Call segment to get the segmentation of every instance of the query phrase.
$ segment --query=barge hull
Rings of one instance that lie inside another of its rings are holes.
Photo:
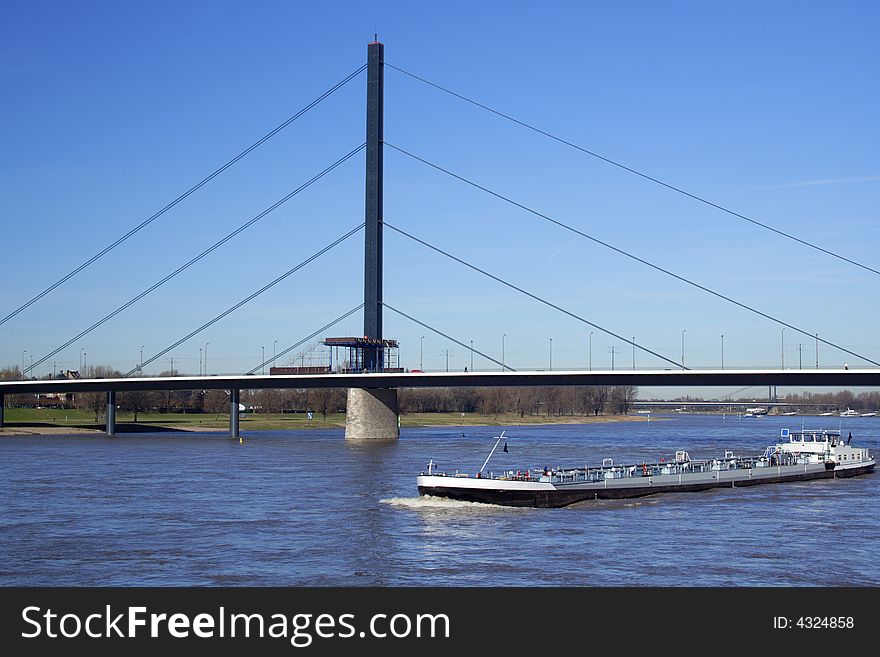
[[[690,483],[655,484],[647,477],[637,485],[608,486],[598,485],[563,485],[531,491],[526,485],[508,489],[501,488],[447,485],[434,486],[419,484],[418,489],[420,495],[429,495],[462,501],[484,503],[517,507],[558,508],[585,501],[635,498],[670,492],[697,492],[715,488],[751,486],[755,485],[819,479],[850,477],[873,472],[876,465],[872,462],[861,467],[811,469],[803,472],[789,472],[782,474],[761,474],[757,476],[743,476],[721,477]]]

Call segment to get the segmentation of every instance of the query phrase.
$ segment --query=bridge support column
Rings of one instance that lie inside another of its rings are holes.
[[[230,438],[236,438],[240,437],[239,422],[239,415],[240,393],[240,389],[230,389]]]
[[[350,388],[347,397],[345,439],[352,441],[390,441],[399,439],[398,389],[364,389]]]
[[[106,412],[106,432],[108,436],[114,436],[116,432],[116,391],[108,391],[107,395]]]
[[[4,428],[3,427],[4,419],[4,406],[5,402],[4,399],[4,395],[0,394],[0,429]]]

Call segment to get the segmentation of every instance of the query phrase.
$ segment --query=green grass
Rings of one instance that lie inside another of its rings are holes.
[[[17,425],[26,426],[49,426],[84,428],[94,428],[96,424],[101,425],[106,421],[102,414],[96,423],[94,412],[75,409],[58,410],[54,409],[6,408],[4,420],[7,427],[13,428]],[[240,425],[243,430],[298,429],[310,429],[345,426],[345,414],[328,414],[326,422],[320,414],[315,414],[311,420],[303,413],[254,413],[241,414]],[[143,425],[147,430],[151,427],[185,427],[193,430],[206,429],[227,429],[229,425],[229,414],[138,412],[137,417],[137,425]],[[117,411],[116,418],[117,425],[134,423],[134,413]]]
[[[417,413],[401,415],[401,427],[434,426],[486,426],[601,422],[644,419],[624,416],[575,417],[519,416],[513,413],[492,416],[473,413]],[[96,424],[93,412],[74,409],[61,410],[53,409],[7,408],[5,412],[5,424],[9,429],[47,426],[89,429],[102,429],[105,420],[102,414]],[[314,414],[311,420],[303,413],[243,413],[240,420],[240,430],[286,430],[340,428],[345,426],[345,413],[328,414],[326,421],[321,414]],[[137,424],[147,430],[154,428],[180,427],[195,430],[227,430],[229,425],[229,418],[227,414],[139,412]],[[134,423],[134,415],[131,413],[117,411],[117,425]]]
[[[49,423],[61,426],[70,426],[94,423],[94,413],[77,409],[45,409],[23,408],[6,408],[4,414],[4,421],[8,423]]]

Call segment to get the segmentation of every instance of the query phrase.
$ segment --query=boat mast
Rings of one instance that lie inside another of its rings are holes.
[[[504,435],[504,431],[503,430],[500,436],[499,436],[489,455],[481,468],[480,467],[479,473],[482,473],[495,451],[497,447]]]

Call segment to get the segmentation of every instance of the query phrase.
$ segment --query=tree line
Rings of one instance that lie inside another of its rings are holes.
[[[478,413],[491,416],[511,413],[520,416],[577,416],[628,413],[639,392],[635,386],[589,386],[583,387],[549,386],[545,387],[497,388],[435,388],[401,389],[399,393],[399,410],[403,413]],[[229,394],[223,390],[182,390],[178,391],[131,391],[117,393],[117,405],[120,410],[136,414],[144,412],[229,414]],[[277,389],[241,390],[240,402],[254,412],[280,413],[312,411],[326,417],[329,413],[345,412],[346,390],[339,388],[321,389]],[[7,395],[6,404],[12,406],[68,406],[94,412],[96,423],[105,412],[106,393],[81,392],[71,396],[56,398],[42,396],[37,400],[31,395]],[[90,366],[82,378],[121,378],[122,373],[108,366]],[[17,367],[0,369],[0,379],[21,379],[21,373]],[[177,376],[177,371],[160,372],[161,377]]]
[[[519,416],[581,416],[607,414],[626,414],[637,397],[638,389],[634,386],[549,386],[510,388],[433,388],[401,389],[399,393],[399,410],[404,413],[478,413],[489,416],[512,414]],[[189,391],[142,391],[117,393],[117,403],[120,410],[136,414],[144,411],[229,414],[229,395],[223,390],[193,390]],[[331,413],[345,412],[346,394],[344,388],[324,389],[270,389],[241,391],[241,402],[255,412],[287,413],[312,411],[326,416]],[[790,393],[779,398],[784,402],[825,405],[830,409],[851,409],[861,411],[880,410],[880,391],[867,391],[856,394],[848,389],[834,392],[815,392]],[[105,411],[106,393],[77,393],[59,398],[40,397],[37,401],[33,395],[6,395],[6,406],[56,406],[73,407],[94,411],[96,422]],[[120,378],[123,374],[110,366],[96,365],[81,373],[83,378]],[[0,368],[0,380],[19,380],[23,377],[18,366]],[[160,372],[161,377],[179,376],[177,370]],[[729,401],[759,403],[749,397]],[[678,401],[703,401],[699,398],[689,397]]]

